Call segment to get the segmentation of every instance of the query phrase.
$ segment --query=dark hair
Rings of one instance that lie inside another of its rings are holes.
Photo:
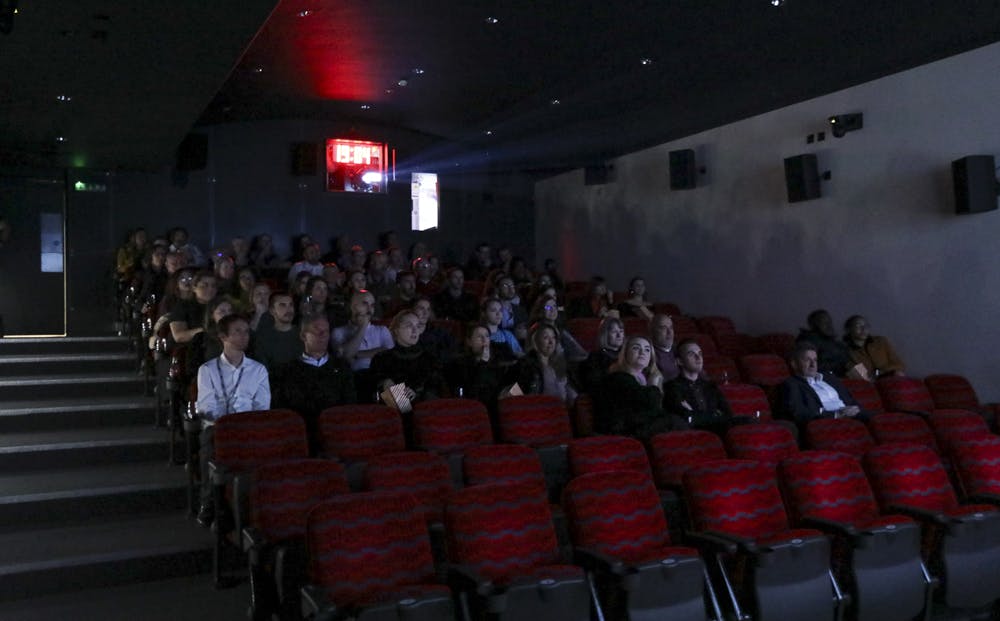
[[[690,338],[685,338],[678,343],[674,347],[674,354],[677,359],[679,359],[682,357],[684,348],[690,345],[700,345],[696,339]]]
[[[821,315],[825,314],[829,315],[828,311],[824,309],[817,309],[810,312],[807,316],[807,324],[811,330],[816,330],[816,323]]]
[[[859,320],[864,320],[865,318],[863,315],[856,314],[847,318],[847,319],[844,323],[844,328],[845,332],[849,331],[854,323]]]
[[[810,341],[803,339],[801,339],[796,341],[791,351],[788,353],[787,358],[790,361],[796,360],[805,353],[809,351],[816,352],[818,351],[816,345]]]
[[[275,291],[270,294],[269,298],[268,307],[269,309],[273,308],[276,302],[278,297],[287,297],[293,300],[293,296],[289,292],[285,291]]]
[[[228,335],[231,327],[235,322],[240,321],[248,323],[247,319],[241,314],[234,313],[225,316],[217,323],[217,330],[219,335]]]
[[[396,282],[399,283],[402,278],[411,276],[416,278],[416,274],[411,270],[408,269],[404,270],[399,270],[396,275]]]

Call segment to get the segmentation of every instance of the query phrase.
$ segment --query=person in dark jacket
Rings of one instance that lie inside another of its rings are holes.
[[[794,374],[778,386],[776,405],[778,417],[796,422],[802,430],[812,420],[823,418],[856,418],[864,420],[871,414],[861,410],[854,398],[836,377],[818,372],[818,357],[816,348],[811,342],[799,341],[790,355],[789,363]]]

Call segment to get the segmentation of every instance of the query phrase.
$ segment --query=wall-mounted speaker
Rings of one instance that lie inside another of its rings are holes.
[[[186,136],[178,147],[176,153],[176,170],[185,172],[190,171],[202,170],[207,166],[208,134],[196,133],[191,133]]]
[[[669,160],[670,186],[671,190],[676,190],[693,189],[697,187],[697,174],[695,153],[693,149],[669,151]]]
[[[318,172],[318,144],[309,142],[298,142],[291,145],[291,174],[294,176],[315,176]]]
[[[979,213],[998,209],[998,185],[997,187],[995,160],[993,155],[973,155],[956,160],[952,162],[952,170],[957,214]]]
[[[817,159],[815,154],[802,154],[784,159],[785,176],[788,201],[792,203],[821,198],[820,180]]]
[[[613,182],[615,177],[613,164],[600,164],[598,165],[586,166],[584,170],[584,184],[588,186],[593,185],[601,185]]]

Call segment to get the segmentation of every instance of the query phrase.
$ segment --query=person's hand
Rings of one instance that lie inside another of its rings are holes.
[[[647,372],[647,383],[658,388],[662,388],[663,376],[659,369],[656,365],[652,365]]]
[[[484,347],[480,356],[481,361],[485,362],[489,361],[491,356],[489,343],[487,343]]]
[[[417,397],[417,393],[411,388],[405,385],[404,390],[404,394],[409,401],[413,402]]]
[[[856,416],[860,411],[860,407],[856,406],[847,406],[838,412],[839,417],[847,417],[852,418]]]
[[[693,408],[688,404],[689,403],[685,400],[680,403],[680,404],[684,409],[689,411],[693,411]]]

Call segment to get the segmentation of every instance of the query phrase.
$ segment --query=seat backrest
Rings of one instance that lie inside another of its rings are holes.
[[[675,336],[674,343],[678,343],[685,337],[699,333],[699,329],[694,319],[688,316],[679,315],[671,315]]]
[[[963,492],[966,497],[984,494],[1000,495],[1000,438],[993,436],[988,436],[975,441],[963,443],[956,445],[953,451],[953,461]]]
[[[649,325],[649,321],[641,317],[623,317],[622,322],[627,336],[648,336],[650,331]]]
[[[684,472],[690,468],[707,462],[721,460],[727,457],[722,441],[716,434],[702,430],[682,430],[658,434],[652,437],[650,441],[654,479],[659,488],[678,487],[682,485]]]
[[[651,559],[661,560],[662,549],[670,545],[667,525],[657,492],[651,481],[637,472],[625,471],[610,471],[583,475],[572,480],[563,491],[563,504],[568,520],[573,546],[592,549],[633,565]]]
[[[574,404],[572,410],[572,418],[574,435],[578,437],[584,437],[592,435],[594,423],[594,405],[593,398],[588,394],[579,394]]]
[[[310,582],[322,587],[339,608],[376,599],[378,594],[392,592],[401,586],[433,582],[434,565],[426,526],[419,511],[418,502],[409,494],[398,492],[367,492],[339,495],[320,504],[309,514],[307,524],[307,540]]]
[[[881,397],[882,402],[886,410],[890,412],[931,412],[934,408],[934,403],[928,390],[922,381],[913,377],[887,376],[877,380],[876,385]]]
[[[774,468],[756,461],[740,460],[723,460],[705,464],[688,469],[684,476],[684,488],[689,510],[695,529],[700,531],[713,530],[753,539],[766,538],[787,529],[788,523],[776,481]]]
[[[251,524],[273,542],[304,536],[308,511],[320,502],[339,494],[348,493],[349,489],[344,466],[336,461],[325,459],[295,459],[264,464],[255,469],[250,491]]]
[[[411,494],[418,500],[420,513],[429,522],[440,522],[444,503],[452,489],[452,480],[448,464],[443,457],[432,453],[409,451],[375,456],[368,461],[365,475],[366,487],[370,490],[404,491]]]
[[[768,333],[756,337],[762,348],[765,352],[784,358],[791,352],[795,344],[795,335],[788,333]]]
[[[919,415],[897,412],[886,412],[872,417],[867,424],[878,445],[903,442],[921,444],[929,447],[936,452],[940,452],[933,433],[927,423]]]
[[[386,405],[380,404],[353,404],[332,407],[325,410],[319,416],[318,423],[321,450],[324,455],[334,457],[348,463],[364,461],[376,455],[405,450],[405,442],[401,418],[398,411]]]
[[[637,471],[651,478],[651,471],[648,458],[641,442],[633,438],[622,436],[604,435],[575,439],[568,444],[567,455],[571,476],[575,477],[594,472],[614,470],[630,470]]]
[[[446,332],[451,336],[455,343],[462,343],[464,340],[464,329],[461,321],[450,319],[435,319],[431,321],[431,325]]]
[[[492,431],[486,407],[482,402],[472,399],[454,398],[456,399],[437,399],[420,402],[414,405],[412,418],[413,424],[414,448],[442,454],[460,453],[469,447],[493,442]]]
[[[470,486],[491,483],[513,483],[535,488],[543,497],[547,497],[547,489],[542,464],[537,452],[527,446],[511,444],[495,444],[470,447],[464,452],[462,468],[465,485]]]
[[[853,455],[859,458],[869,449],[875,445],[875,441],[865,425],[860,421],[850,418],[843,418],[837,419],[827,418],[810,421],[806,427],[805,436],[807,445],[812,449],[828,451],[836,451]]]
[[[912,506],[938,512],[947,512],[957,506],[957,499],[939,456],[928,446],[910,443],[893,443],[874,447],[867,452],[863,459],[864,467],[882,512],[890,512],[890,507],[895,504]]]
[[[566,328],[586,351],[590,352],[599,348],[598,340],[601,320],[600,318],[584,317],[567,319]]]
[[[732,334],[736,332],[735,325],[731,318],[724,316],[704,316],[696,319],[701,332],[705,333],[713,337],[722,334]]]
[[[724,333],[712,335],[716,345],[716,351],[721,355],[730,357],[734,359],[753,353],[753,340],[749,335],[734,332],[732,333]]]
[[[711,335],[703,333],[695,333],[693,334],[687,334],[682,338],[693,340],[698,344],[701,349],[703,354],[709,356],[715,356],[719,355],[718,349],[716,345],[715,341]]]
[[[936,440],[938,445],[945,455],[949,455],[957,446],[972,441],[976,441],[991,435],[989,428],[984,418],[975,412],[959,409],[937,409],[931,413],[927,420]]]
[[[731,382],[727,384],[719,384],[719,388],[729,404],[734,416],[741,416],[754,417],[756,412],[761,412],[761,419],[771,419],[771,407],[766,394],[758,385]]]
[[[954,374],[933,374],[925,377],[924,382],[936,408],[945,409],[956,409],[977,410],[981,407],[979,400],[971,384],[965,377]]]
[[[494,483],[466,487],[453,493],[449,498],[445,515],[448,557],[451,562],[470,566],[487,579],[504,584],[541,566],[559,563],[558,547],[548,503],[529,488],[514,484]]]
[[[785,425],[775,422],[763,422],[765,423],[741,425],[732,427],[727,431],[725,440],[729,456],[735,459],[755,460],[769,465],[773,468],[783,459],[796,455],[799,451],[795,438],[791,430]]]
[[[703,373],[710,379],[718,384],[724,384],[734,382],[741,382],[741,378],[739,370],[733,358],[723,355],[716,355],[704,357]]]
[[[573,436],[569,415],[563,401],[560,398],[548,395],[523,395],[504,398],[498,402],[498,422],[500,441],[526,445],[538,448],[564,444],[571,440]]]
[[[750,354],[739,359],[739,364],[742,370],[742,375],[748,383],[769,387],[779,385],[791,375],[783,358],[773,354]]]
[[[872,491],[858,458],[841,452],[816,450],[804,452],[782,461],[779,467],[779,471],[790,516],[795,523],[807,517],[821,518],[854,525],[859,525],[878,517],[878,508]]]
[[[681,310],[677,304],[669,302],[657,302],[653,304],[653,312],[657,314],[664,314],[673,317],[681,315]]]
[[[841,383],[855,399],[862,410],[873,413],[880,413],[885,411],[884,407],[875,384],[866,380],[858,378],[843,378]]]
[[[308,443],[304,421],[299,414],[290,410],[275,409],[228,414],[218,419],[214,426],[214,461],[234,473],[248,471],[261,464],[277,460],[308,457]]]

